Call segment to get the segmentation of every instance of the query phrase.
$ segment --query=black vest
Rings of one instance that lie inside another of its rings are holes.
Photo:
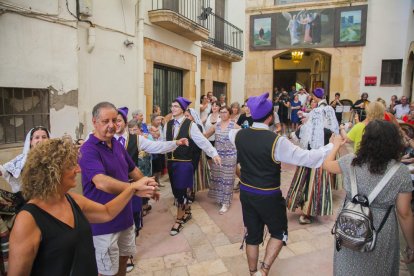
[[[138,148],[138,136],[135,134],[128,134],[128,137],[126,141],[126,150],[131,158],[137,166],[138,162],[138,157],[139,153]]]
[[[192,161],[193,157],[193,151],[192,147],[186,146],[179,146],[172,152],[167,153],[167,159],[171,161]],[[190,129],[192,121],[186,118],[184,118],[179,127],[178,134],[175,139],[178,140],[182,138],[187,138],[191,144]],[[174,139],[172,131],[173,129],[174,120],[171,120],[167,123],[166,140],[169,141],[175,140]]]
[[[269,130],[253,128],[241,129],[236,135],[235,142],[237,150],[237,154],[241,169],[241,183],[261,189],[277,188],[280,187],[280,172],[281,168],[280,163],[274,159],[274,153],[279,136]]]

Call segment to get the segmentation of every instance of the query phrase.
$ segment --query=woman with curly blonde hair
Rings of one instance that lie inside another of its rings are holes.
[[[104,205],[92,201],[83,196],[68,191],[77,185],[76,176],[80,171],[78,163],[78,151],[75,145],[66,139],[52,139],[38,145],[29,152],[22,177],[22,192],[28,202],[17,216],[10,238],[9,267],[9,275],[98,275],[90,223],[100,223],[112,220],[125,206],[134,194],[139,196],[159,198],[159,194],[155,191],[156,182],[149,178],[143,178],[130,186],[111,201]]]
[[[358,123],[353,126],[351,130],[347,134],[345,131],[345,126],[342,124],[340,127],[340,133],[343,138],[348,142],[354,142],[354,152],[357,152],[360,143],[366,126],[370,122],[374,120],[383,120],[384,118],[385,106],[380,102],[376,101],[368,103],[365,107],[366,117],[363,121]]]

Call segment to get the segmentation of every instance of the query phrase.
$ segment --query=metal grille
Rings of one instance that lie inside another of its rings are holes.
[[[153,80],[153,104],[160,106],[162,115],[170,114],[170,109],[169,107],[172,101],[176,98],[183,95],[183,71],[159,65],[154,65]]]
[[[28,131],[35,126],[43,126],[50,129],[49,90],[45,89],[15,88],[0,87],[0,145],[24,142],[25,136]]]

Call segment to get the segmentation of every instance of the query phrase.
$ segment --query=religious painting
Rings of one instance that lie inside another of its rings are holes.
[[[365,45],[366,31],[366,24],[367,8],[366,4],[361,6],[356,6],[340,8],[336,9],[335,40],[335,46],[360,46]]]
[[[288,12],[276,13],[276,48],[279,49],[302,48],[333,47],[334,20],[335,10],[333,9],[325,9],[309,10],[303,9],[303,10]]]
[[[273,29],[274,17],[273,15],[255,15],[250,17],[250,33],[251,31],[250,39],[250,43],[251,49],[255,50],[266,49],[274,49],[274,33]]]

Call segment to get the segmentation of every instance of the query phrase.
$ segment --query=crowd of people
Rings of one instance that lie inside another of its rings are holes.
[[[242,105],[236,102],[228,105],[224,94],[217,98],[210,92],[201,96],[199,111],[189,107],[192,102],[181,96],[172,101],[170,114],[162,114],[159,106],[154,106],[149,125],[145,123],[144,114],[141,110],[134,111],[130,120],[128,107],[116,107],[110,102],[99,102],[92,110],[93,131],[86,137],[75,142],[69,137],[53,138],[45,127],[35,127],[28,132],[22,154],[0,167],[0,173],[10,185],[11,192],[2,191],[1,196],[11,199],[10,215],[17,214],[10,236],[9,260],[3,250],[2,259],[3,271],[8,270],[9,275],[98,275],[123,275],[134,266],[127,261],[136,253],[135,241],[143,224],[143,217],[151,211],[150,199],[159,200],[160,177],[167,171],[176,209],[175,220],[170,230],[170,236],[178,235],[193,216],[191,208],[199,190],[209,189],[208,196],[219,205],[218,214],[225,215],[231,206],[234,192],[240,190],[243,220],[246,230],[242,245],[246,244],[247,263],[251,275],[266,275],[288,239],[287,211],[303,210],[298,223],[311,224],[316,216],[333,215],[332,189],[344,189],[347,193],[345,201],[352,201],[349,170],[355,170],[360,190],[366,195],[373,190],[378,182],[391,166],[402,163],[407,164],[414,163],[414,140],[398,125],[398,119],[411,123],[411,108],[405,96],[398,100],[393,97],[388,107],[382,99],[370,103],[365,92],[353,107],[355,117],[344,125],[335,107],[341,104],[339,92],[329,104],[324,89],[318,88],[309,94],[304,87],[298,91],[293,87],[290,92],[274,90],[272,102],[268,93],[248,98]],[[385,222],[384,228],[379,235],[375,255],[344,248],[334,254],[334,275],[382,274],[397,275],[399,266],[399,248],[397,218],[407,245],[404,262],[414,262],[414,222],[411,208],[414,173],[414,168],[402,166],[372,204],[373,222],[376,228],[384,216],[383,211],[389,206],[396,209]],[[281,192],[281,162],[297,165],[296,171],[285,200]],[[270,235],[263,261],[258,264],[259,244],[263,242],[265,225]],[[339,147],[348,142],[354,143],[354,153],[339,157]],[[83,196],[68,190],[76,186],[76,176],[79,172],[82,177]],[[336,176],[343,173],[343,184]]]

